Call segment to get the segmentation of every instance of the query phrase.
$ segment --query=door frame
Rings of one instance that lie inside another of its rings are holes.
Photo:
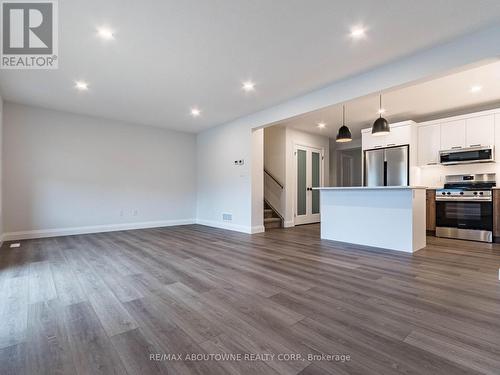
[[[298,181],[297,170],[297,150],[302,149],[307,151],[320,152],[320,187],[324,187],[324,177],[325,173],[324,168],[325,165],[324,160],[325,149],[322,147],[307,145],[302,143],[294,142],[293,147],[293,167],[294,173],[293,196],[293,210],[294,226],[299,225],[320,222],[320,214],[317,214],[319,219],[313,221],[303,220],[297,216],[297,185]],[[306,212],[305,216],[309,216]],[[310,207],[312,210],[312,205]]]

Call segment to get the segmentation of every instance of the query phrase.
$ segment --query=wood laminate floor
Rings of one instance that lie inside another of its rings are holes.
[[[167,228],[117,232],[23,241],[21,248],[11,249],[5,243],[0,252],[0,374],[321,374],[500,374],[500,246],[443,239],[429,238],[429,246],[413,255],[381,250],[372,250],[319,240],[319,226],[315,225],[248,235],[194,225]],[[340,355],[330,358],[320,355]]]

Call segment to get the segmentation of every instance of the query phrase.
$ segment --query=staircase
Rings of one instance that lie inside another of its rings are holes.
[[[265,200],[264,202],[264,225],[265,229],[280,228],[282,227],[282,220],[281,218]]]

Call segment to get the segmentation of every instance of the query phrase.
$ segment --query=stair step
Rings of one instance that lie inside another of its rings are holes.
[[[266,218],[265,217],[264,222],[280,222],[281,220],[281,218],[277,217],[274,217],[270,218]]]
[[[271,209],[264,209],[264,218],[270,218],[275,217],[275,214],[273,210]]]
[[[267,228],[280,228],[281,226],[281,218],[277,218],[273,217],[271,218],[265,218],[264,221],[264,227]]]

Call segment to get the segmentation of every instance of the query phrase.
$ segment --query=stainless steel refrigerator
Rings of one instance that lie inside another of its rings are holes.
[[[409,145],[401,146],[368,150],[364,152],[364,186],[409,186]]]

